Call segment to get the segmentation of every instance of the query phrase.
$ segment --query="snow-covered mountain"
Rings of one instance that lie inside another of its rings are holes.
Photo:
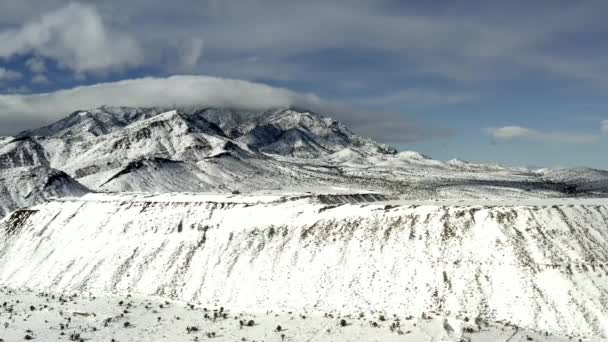
[[[61,171],[71,178],[80,193],[84,187],[91,191],[121,192],[126,191],[153,192],[180,191],[252,191],[266,189],[319,188],[335,186],[393,192],[407,198],[496,197],[547,197],[604,194],[608,188],[608,174],[604,172],[550,171],[535,172],[527,169],[515,169],[488,164],[474,164],[456,160],[444,162],[410,151],[398,153],[394,148],[357,135],[340,122],[313,112],[291,108],[251,111],[222,108],[196,108],[185,110],[170,110],[158,108],[102,107],[97,109],[77,111],[51,125],[0,139],[0,171],[21,167],[42,167]],[[0,201],[7,210],[15,209],[16,205],[33,204],[45,196],[30,196],[19,201],[8,200],[11,194],[0,192]],[[64,189],[69,194],[71,186]]]
[[[196,113],[219,126],[231,138],[241,141],[254,148],[263,152],[303,158],[314,158],[340,151],[346,148],[356,148],[370,153],[395,154],[396,150],[389,146],[355,135],[343,124],[334,120],[309,111],[300,111],[292,109],[279,109],[255,113],[242,111],[215,109],[206,109]]]

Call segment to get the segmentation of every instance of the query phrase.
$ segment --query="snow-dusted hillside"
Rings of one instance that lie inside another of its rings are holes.
[[[608,187],[608,171],[586,168],[575,168],[571,169],[542,169],[537,171],[545,180],[558,183],[566,184],[572,187],[572,191],[605,191]]]
[[[158,197],[94,195],[78,199],[57,200],[13,213],[0,223],[0,283],[13,287],[28,287],[40,290],[155,295],[224,306],[240,310],[287,310],[352,313],[367,312],[419,316],[425,313],[474,320],[506,322],[537,331],[563,335],[608,336],[608,202],[604,200],[535,200],[521,205],[456,203],[421,204],[391,201],[368,204],[325,204],[315,195],[284,196],[275,194],[254,196],[234,195],[179,195]],[[337,203],[347,203],[349,196],[344,194],[336,198]]]
[[[40,203],[52,197],[59,197],[69,195],[82,195],[90,191],[82,185],[63,172],[43,166],[35,166],[33,167],[20,167],[5,169],[0,169],[0,217],[18,208],[27,207],[34,203]]]

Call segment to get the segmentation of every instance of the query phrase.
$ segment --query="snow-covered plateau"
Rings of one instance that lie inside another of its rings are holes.
[[[557,200],[523,205],[415,204],[396,201],[349,203],[347,194],[332,204],[323,203],[316,195],[250,198],[206,195],[170,201],[143,195],[126,200],[123,196],[96,195],[93,197],[59,199],[12,213],[2,222],[0,244],[0,283],[13,288],[29,288],[52,292],[147,295],[228,307],[245,312],[264,310],[344,314],[373,313],[420,317],[424,314],[506,323],[533,331],[587,337],[608,336],[608,200]]]
[[[292,108],[254,112],[221,108],[177,110],[154,108],[105,107],[77,112],[48,126],[0,139],[0,296],[0,341],[22,340],[26,334],[39,340],[64,340],[171,341],[178,340],[351,341],[438,341],[599,340],[608,338],[608,172],[585,168],[536,170],[453,160],[443,162],[412,151],[402,152],[351,132],[345,125],[316,113]],[[208,318],[221,307],[230,312],[226,317]],[[240,323],[255,320],[252,327]]]

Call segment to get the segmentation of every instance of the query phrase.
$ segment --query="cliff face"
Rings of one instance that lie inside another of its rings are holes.
[[[58,291],[84,291],[152,294],[252,310],[269,308],[351,312],[371,310],[416,315],[427,312],[506,322],[557,334],[608,335],[608,203],[604,201],[509,206],[384,204],[327,204],[327,199],[266,197],[255,200],[226,196],[166,200],[102,196],[87,198],[77,200],[53,201],[13,213],[0,222],[0,283],[12,286]],[[345,196],[332,198],[333,202],[360,201]]]

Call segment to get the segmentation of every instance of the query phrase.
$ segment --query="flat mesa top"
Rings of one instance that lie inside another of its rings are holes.
[[[567,198],[528,198],[498,199],[478,198],[456,199],[401,199],[394,195],[369,191],[348,191],[341,189],[334,191],[327,189],[316,189],[311,191],[283,190],[260,191],[249,193],[167,193],[157,194],[135,193],[92,193],[79,197],[68,197],[52,199],[58,201],[113,202],[149,202],[202,203],[206,202],[225,203],[262,204],[281,203],[296,200],[311,200],[334,197],[338,199],[335,204],[410,206],[447,206],[462,207],[479,206],[483,207],[512,206],[534,206],[597,205],[608,206],[608,198],[583,198],[579,197]],[[322,199],[320,203],[325,203]]]
[[[242,203],[267,203],[304,198],[311,198],[319,196],[344,196],[375,195],[381,198],[385,198],[390,195],[377,192],[362,190],[353,191],[341,188],[333,189],[311,189],[307,191],[301,190],[273,190],[257,191],[248,193],[210,192],[191,192],[149,193],[131,192],[109,193],[89,193],[81,197],[71,197],[53,198],[53,200],[62,201],[122,201],[145,202],[219,202]]]

